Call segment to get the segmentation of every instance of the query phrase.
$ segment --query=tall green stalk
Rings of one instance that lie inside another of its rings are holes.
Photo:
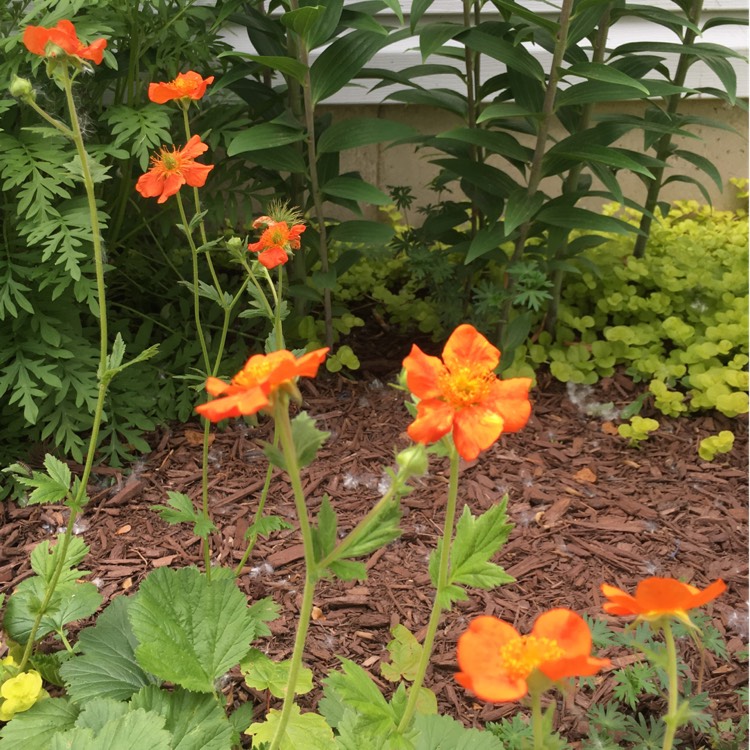
[[[644,255],[652,221],[653,212],[656,208],[659,196],[664,183],[664,177],[665,167],[652,167],[653,179],[649,180],[647,194],[639,227],[640,231],[634,246],[633,255],[638,258]],[[684,86],[688,71],[695,58],[689,53],[682,53],[679,57],[674,77],[671,83],[675,86],[680,87]],[[668,158],[672,150],[672,137],[671,133],[666,133],[658,140],[655,156],[657,160],[664,161]],[[695,27],[699,22],[703,6],[703,0],[692,0],[688,14],[688,19]],[[680,93],[674,93],[667,100],[666,114],[670,119],[676,113],[683,98]],[[685,47],[689,47],[695,42],[697,35],[693,29],[689,27],[685,30],[682,43]]]
[[[69,504],[70,514],[65,531],[60,542],[61,550],[55,569],[46,586],[45,593],[30,631],[18,670],[23,672],[30,657],[38,630],[51,601],[65,565],[67,553],[73,534],[73,528],[79,512],[85,502],[87,486],[93,464],[108,386],[111,381],[112,374],[108,372],[108,326],[102,238],[100,221],[96,204],[95,188],[83,139],[82,132],[73,97],[72,89],[75,73],[71,78],[67,64],[58,64],[70,120],[70,128],[51,117],[45,112],[29,97],[26,102],[64,135],[73,139],[81,166],[81,173],[87,198],[91,228],[97,296],[99,332],[98,392],[85,462],[77,492]]]
[[[664,719],[666,726],[663,744],[663,750],[672,750],[675,735],[679,722],[678,712],[679,706],[679,692],[676,647],[670,621],[666,618],[662,624],[662,628],[665,640],[667,659],[668,695],[668,709]]]
[[[434,643],[444,606],[445,593],[447,589],[458,493],[459,457],[456,448],[452,446],[450,458],[450,478],[438,570],[436,591],[430,616],[414,681],[409,691],[408,701],[397,730],[402,735],[409,727],[413,719],[422,686],[433,650]]]

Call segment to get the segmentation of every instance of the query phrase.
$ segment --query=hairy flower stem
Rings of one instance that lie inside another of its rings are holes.
[[[297,628],[283,703],[275,734],[268,750],[278,750],[286,729],[295,701],[295,689],[302,664],[302,658],[312,613],[314,589],[319,576],[314,553],[312,532],[308,517],[306,504],[288,410],[289,406],[288,397],[279,395],[274,405],[274,423],[279,436],[288,474],[292,488],[303,543],[305,567],[305,581]]]
[[[458,492],[459,457],[455,447],[452,447],[450,458],[450,477],[444,525],[438,570],[437,584],[435,596],[414,681],[409,691],[409,697],[404,713],[397,729],[398,734],[402,734],[409,728],[415,712],[420,692],[431,656],[437,631],[444,606],[445,591],[448,585],[448,579]]]
[[[533,742],[533,750],[543,750],[545,742],[543,723],[543,716],[541,702],[541,691],[537,690],[531,690],[530,694],[532,715],[531,718]]]
[[[670,621],[665,618],[662,625],[665,641],[667,658],[668,696],[668,706],[667,713],[664,717],[666,728],[663,744],[663,750],[672,750],[674,738],[678,725],[678,710],[679,692],[677,659],[675,643]]]
[[[76,494],[69,503],[70,515],[61,542],[61,552],[32,625],[19,667],[19,673],[24,670],[31,655],[36,635],[53,596],[66,562],[67,553],[73,534],[73,528],[79,512],[85,502],[87,486],[93,464],[108,385],[113,375],[107,371],[108,357],[108,329],[106,295],[101,227],[96,202],[94,181],[90,169],[82,133],[73,98],[71,78],[67,67],[62,66],[61,80],[64,88],[71,125],[70,129],[44,113],[44,118],[73,140],[78,154],[87,200],[91,225],[98,309],[99,334],[98,392],[84,468]],[[34,110],[42,112],[35,105]]]

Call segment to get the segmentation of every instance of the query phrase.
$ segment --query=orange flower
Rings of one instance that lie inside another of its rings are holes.
[[[601,584],[601,591],[610,600],[602,605],[606,612],[616,615],[636,615],[639,620],[653,621],[672,616],[679,619],[688,625],[692,624],[687,613],[688,610],[702,606],[717,597],[726,590],[726,586],[722,579],[717,579],[702,591],[695,587],[671,578],[650,577],[639,582],[634,597],[618,588],[607,584]]]
[[[258,261],[269,270],[284,264],[288,261],[288,253],[290,249],[300,249],[300,236],[307,228],[302,224],[296,224],[289,228],[286,222],[276,222],[264,216],[254,222],[253,226],[256,228],[265,223],[266,228],[261,235],[259,242],[248,244],[248,251],[259,253]]]
[[[188,99],[197,100],[203,97],[208,85],[215,81],[213,76],[203,79],[200,74],[193,71],[189,71],[185,73],[179,73],[172,82],[149,83],[148,94],[150,101],[160,104],[177,99]]]
[[[75,28],[69,20],[60,20],[56,27],[48,28],[40,26],[26,26],[23,37],[23,42],[27,49],[34,54],[46,57],[56,57],[61,50],[65,55],[100,64],[103,58],[103,51],[107,45],[107,39],[98,39],[90,45],[83,45],[78,38]]]
[[[527,378],[516,378],[500,381],[493,372],[500,360],[500,352],[470,325],[464,324],[455,329],[444,347],[442,361],[436,357],[427,355],[415,345],[403,362],[408,388],[418,399],[416,420],[408,427],[408,434],[414,441],[425,444],[433,443],[451,431],[458,454],[467,460],[475,460],[480,452],[487,449],[505,432],[516,432],[526,425],[532,409],[528,397],[531,381]]]
[[[491,616],[479,616],[471,622],[467,631],[460,636],[457,646],[457,659],[461,671],[455,675],[458,682],[475,693],[482,700],[493,702],[511,702],[521,698],[528,693],[527,680],[537,671],[550,680],[555,681],[570,677],[592,675],[610,664],[609,660],[590,657],[592,641],[588,625],[576,612],[561,608],[551,610],[539,616],[534,625],[531,634],[522,637],[510,624]]]
[[[319,367],[328,352],[328,348],[322,348],[303,355],[298,359],[290,352],[286,350],[275,351],[267,355],[255,355],[249,358],[242,370],[228,384],[214,377],[209,377],[206,382],[206,390],[210,395],[220,397],[196,407],[196,411],[212,422],[217,422],[224,418],[254,414],[270,406],[276,392],[286,388],[298,377],[315,377]]]
[[[184,184],[194,187],[202,187],[205,183],[208,173],[213,169],[213,165],[205,165],[196,163],[194,159],[205,152],[209,146],[201,142],[199,135],[193,135],[183,149],[174,149],[170,152],[163,148],[159,154],[151,157],[152,165],[150,169],[137,180],[136,189],[143,197],[158,197],[158,203],[164,203],[170,196],[175,195]]]

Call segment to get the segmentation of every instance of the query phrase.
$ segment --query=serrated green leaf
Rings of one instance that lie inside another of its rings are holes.
[[[81,713],[76,722],[76,727],[83,729],[91,729],[94,733],[98,733],[105,727],[108,722],[122,718],[128,711],[128,707],[126,703],[109,698],[98,697],[94,697],[83,706]]]
[[[163,716],[166,728],[171,734],[171,750],[229,750],[232,745],[232,727],[221,706],[212,695],[191,693],[178,687],[171,691],[160,690],[157,686],[145,686],[131,698],[130,705],[133,709],[142,709]]]
[[[307,750],[337,750],[337,745],[334,739],[333,731],[319,714],[309,712],[302,714],[298,706],[293,704],[288,722],[283,732],[278,746],[280,750],[299,750],[303,748]],[[280,723],[281,712],[275,709],[271,709],[266,716],[266,721],[262,723],[254,723],[246,730],[246,734],[253,736],[255,745],[272,741]]]
[[[171,750],[170,733],[163,728],[164,722],[163,718],[157,714],[139,709],[127,713],[120,717],[109,721],[97,732],[89,728],[76,728],[54,737],[50,745],[50,750],[105,750],[167,750]]]
[[[100,614],[94,626],[83,629],[80,633],[78,643],[79,652],[61,667],[61,674],[65,682],[68,693],[75,702],[83,704],[96,697],[104,697],[121,701],[126,700],[142,688],[155,683],[157,679],[140,668],[135,657],[136,640],[128,618],[128,610],[133,598],[119,596]]]
[[[205,517],[195,507],[191,498],[186,494],[167,490],[168,500],[168,505],[158,505],[150,506],[151,510],[158,512],[161,518],[170,524],[187,523],[193,523],[193,533],[201,538],[205,538],[217,528],[210,519]]]
[[[0,749],[5,750],[28,750],[32,747],[36,750],[48,750],[54,735],[74,728],[80,709],[66,698],[51,698],[37,702],[27,711],[16,714],[11,722],[5,724],[0,730]]]
[[[358,561],[344,560],[337,560],[332,562],[328,565],[328,569],[339,579],[343,581],[347,581],[354,580],[363,581],[367,579],[367,570],[364,563]]]
[[[284,698],[287,690],[291,660],[276,662],[270,659],[258,649],[253,648],[239,664],[247,685],[258,690],[269,690],[272,695],[278,698]],[[306,694],[313,689],[313,674],[310,669],[303,667],[299,672],[293,694],[298,695]]]
[[[313,461],[317,455],[318,451],[330,435],[330,433],[318,430],[313,419],[305,412],[301,412],[292,421],[292,436],[299,466],[304,467]],[[286,472],[286,460],[282,451],[269,443],[265,443],[263,450],[270,463]]]
[[[415,750],[504,750],[501,741],[488,732],[475,729],[467,729],[459,722],[449,716],[427,715],[417,715],[415,722],[417,737]]]
[[[455,537],[451,549],[451,558],[449,584],[477,587],[487,589],[515,581],[499,566],[491,562],[490,558],[498,552],[505,543],[513,527],[508,521],[506,509],[507,505],[507,497],[477,518],[472,515],[468,505],[464,507],[463,512],[457,524]]]
[[[50,581],[58,564],[63,547],[64,535],[60,533],[54,546],[50,550],[50,540],[44,540],[35,547],[31,554],[31,566],[35,573],[46,582]],[[75,568],[85,557],[90,548],[78,536],[71,536],[65,555],[65,560],[58,578],[58,583],[66,583],[73,582],[89,573],[84,571]]]
[[[381,511],[370,519],[359,531],[356,538],[352,540],[345,553],[347,558],[354,557],[359,557],[370,553],[399,537],[401,533],[400,525],[401,511],[400,503],[395,500],[385,503]]]
[[[213,576],[210,581],[193,566],[176,570],[161,568],[150,573],[143,582],[131,605],[129,614],[133,632],[139,642],[136,652],[137,661],[142,668],[156,676],[197,692],[213,692],[215,680],[244,657],[260,628],[233,579]]]
[[[411,681],[415,679],[418,665],[423,648],[412,633],[401,624],[396,624],[390,631],[394,638],[386,646],[391,659],[390,663],[381,662],[381,674],[390,681],[398,683],[402,678]]]
[[[331,504],[328,495],[324,495],[317,517],[317,524],[312,528],[313,545],[315,552],[316,561],[320,561],[332,552],[335,546],[337,539],[337,515]]]

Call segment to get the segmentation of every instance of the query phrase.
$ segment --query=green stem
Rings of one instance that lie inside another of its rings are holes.
[[[208,351],[204,334],[201,326],[199,284],[198,254],[197,249],[190,230],[189,225],[181,197],[178,191],[176,194],[178,208],[191,251],[193,278],[192,282],[193,288],[194,315],[195,325],[201,348],[204,362],[204,370],[208,373],[210,369],[210,363]]]
[[[292,486],[296,512],[298,517],[304,550],[305,578],[302,600],[283,704],[275,733],[269,750],[278,750],[286,729],[295,701],[295,688],[302,663],[303,653],[312,613],[313,597],[319,569],[315,563],[312,532],[307,513],[307,508],[301,482],[299,468],[288,411],[288,398],[278,393],[274,407],[274,420],[279,436],[289,478]]]
[[[278,290],[275,299],[275,307],[274,328],[277,350],[282,350],[285,346],[281,317],[281,302],[283,299],[283,265],[278,265]]]
[[[533,746],[534,750],[543,750],[544,746],[544,739],[543,716],[541,702],[541,691],[537,690],[532,690],[530,694],[532,714],[531,718],[532,720]]]
[[[79,510],[83,506],[88,482],[93,464],[104,407],[107,389],[111,378],[107,371],[108,349],[108,328],[102,240],[93,179],[90,170],[80,124],[72,95],[72,80],[68,74],[67,68],[63,67],[62,81],[71,123],[70,129],[60,123],[62,133],[68,132],[74,142],[81,165],[81,172],[87,197],[91,227],[97,295],[99,330],[99,359],[97,375],[99,381],[97,397],[85,463],[77,493],[69,502],[70,514],[62,540],[58,562],[46,588],[44,597],[39,607],[30,631],[19,667],[22,672],[30,658],[36,636],[65,566],[66,556],[73,534],[73,529]],[[44,113],[46,119],[54,124],[58,122]]]
[[[667,656],[668,698],[668,706],[667,713],[664,719],[666,726],[666,730],[663,743],[663,750],[673,750],[673,743],[678,723],[678,710],[679,698],[678,675],[677,659],[675,643],[670,621],[666,618],[661,625],[664,634]]]
[[[442,604],[448,584],[448,580],[453,533],[456,512],[458,491],[459,455],[453,446],[450,457],[450,474],[448,494],[438,571],[436,592],[418,665],[414,682],[409,691],[409,697],[404,713],[397,729],[397,733],[402,734],[406,731],[412,722],[420,692],[431,656],[435,639],[443,608]]]

